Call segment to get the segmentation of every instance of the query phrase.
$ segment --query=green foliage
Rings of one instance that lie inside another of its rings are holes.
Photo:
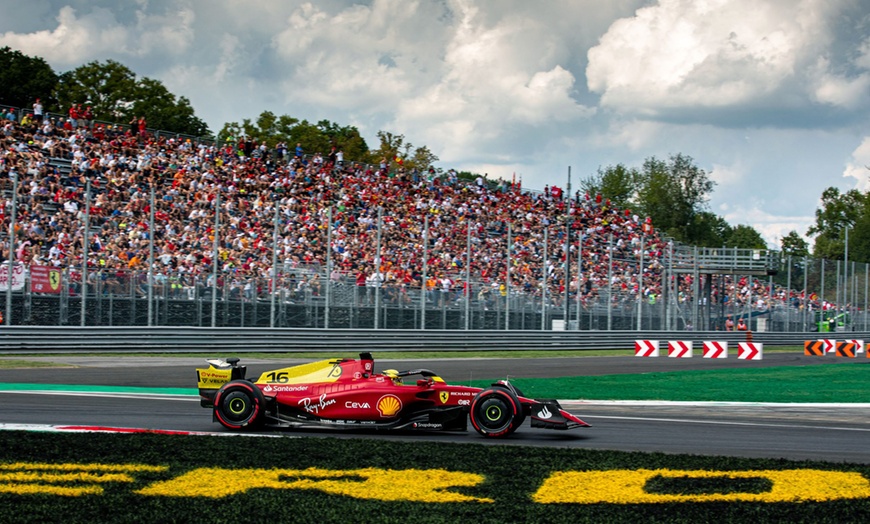
[[[78,104],[91,105],[95,119],[110,121],[114,122],[124,120],[124,123],[132,117],[130,110],[135,101],[136,75],[132,70],[120,63],[112,60],[108,60],[104,63],[94,61],[60,75],[57,91],[57,97],[62,111],[67,110],[71,105]]]
[[[196,117],[188,99],[184,97],[177,98],[159,81],[145,77],[138,79],[135,73],[125,65],[111,59],[103,63],[94,61],[60,75],[56,91],[61,111],[66,111],[73,104],[91,105],[95,119],[126,124],[134,117],[145,116],[149,128],[199,136],[208,135],[209,131],[204,121]]]
[[[636,168],[628,168],[621,163],[614,166],[608,166],[604,169],[599,168],[596,174],[580,181],[581,191],[593,196],[600,193],[604,199],[609,199],[613,205],[620,209],[631,208],[638,181],[642,178],[640,174]]]
[[[741,249],[767,249],[766,243],[759,232],[750,226],[741,224],[733,228],[725,242],[725,246],[730,247],[735,247]]]
[[[700,247],[719,247],[726,246],[733,247],[728,241],[733,232],[733,228],[727,222],[724,218],[709,211],[703,211],[698,213],[693,217],[694,221],[691,226],[692,235],[696,240],[696,244]]]
[[[808,229],[807,235],[816,235],[813,251],[813,257],[843,260],[845,256],[845,230],[850,228],[850,237],[857,236],[860,245],[866,244],[868,240],[861,238],[865,235],[870,235],[870,231],[856,231],[855,225],[859,219],[870,212],[868,208],[868,195],[853,188],[842,195],[837,187],[829,187],[823,191],[821,207],[815,211],[816,223]],[[870,259],[862,258],[862,262]],[[850,238],[850,242],[856,239]]]
[[[241,124],[234,122],[226,123],[220,132],[221,140],[237,140],[243,136],[273,146],[280,142],[287,143],[291,155],[297,144],[301,144],[305,154],[314,153],[328,154],[332,148],[343,151],[345,161],[370,162],[369,147],[355,126],[342,126],[324,119],[314,124],[306,120],[300,120],[289,115],[278,116],[270,111],[263,111],[255,121],[244,119]]]
[[[378,149],[371,152],[370,161],[374,163],[386,162],[389,170],[394,170],[401,166],[408,170],[415,168],[422,171],[427,169],[440,159],[425,146],[415,148],[413,144],[405,139],[404,135],[379,130],[377,134],[380,144]]]
[[[653,225],[661,231],[678,241],[695,245],[698,233],[692,230],[696,215],[705,209],[707,196],[712,190],[715,184],[708,176],[705,171],[694,165],[692,158],[678,153],[665,161],[652,157],[645,160],[638,182],[637,205],[644,214],[652,218]]]
[[[708,478],[682,477],[666,477],[659,475],[650,479],[645,486],[645,491],[649,493],[671,495],[697,495],[743,493],[760,493],[769,492],[773,487],[773,483],[768,479],[759,477],[745,478],[714,477]]]
[[[781,239],[781,250],[784,256],[790,255],[794,257],[804,257],[809,255],[808,243],[794,230],[792,230]]]
[[[58,80],[57,76],[45,60],[39,57],[31,57],[24,54],[7,46],[0,49],[0,104],[30,109],[36,98],[40,98],[46,112],[56,105],[56,101],[53,97],[53,92]]]

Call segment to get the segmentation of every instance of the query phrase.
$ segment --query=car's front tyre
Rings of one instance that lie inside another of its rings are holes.
[[[514,432],[521,424],[524,418],[522,408],[516,395],[507,388],[499,387],[490,387],[479,392],[472,401],[469,414],[472,425],[478,433],[486,437],[499,437],[506,436]]]
[[[256,428],[262,423],[265,409],[265,399],[261,391],[249,381],[243,380],[234,380],[221,387],[214,399],[214,410],[215,418],[226,428],[235,430]]]

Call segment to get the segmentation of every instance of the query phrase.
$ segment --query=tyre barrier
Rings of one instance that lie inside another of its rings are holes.
[[[724,341],[705,341],[703,344],[703,358],[711,358],[715,359],[726,358],[728,357],[728,343]]]
[[[738,344],[738,354],[737,358],[743,360],[762,360],[763,354],[763,343],[758,343],[742,342]]]
[[[635,356],[644,357],[659,357],[659,340],[635,340]]]
[[[668,341],[668,357],[673,358],[691,358],[693,355],[693,343],[690,341]]]

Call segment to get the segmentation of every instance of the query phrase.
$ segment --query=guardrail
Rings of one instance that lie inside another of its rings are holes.
[[[290,329],[256,328],[132,328],[44,327],[12,326],[3,328],[0,334],[0,355],[30,354],[135,353],[208,353],[216,355],[257,352],[264,353],[278,353],[297,351],[329,353],[371,351],[380,353],[398,351],[472,351],[476,352],[534,350],[543,351],[633,349],[635,340],[691,340],[699,347],[703,341],[725,341],[734,344],[748,340],[746,332],[580,331],[546,331],[542,332],[475,330],[424,330]],[[804,341],[819,338],[845,338],[870,340],[870,332],[840,333],[752,333],[752,340],[769,347],[786,346],[802,346]]]

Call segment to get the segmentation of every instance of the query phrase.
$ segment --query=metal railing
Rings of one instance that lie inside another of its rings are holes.
[[[659,340],[663,348],[668,340],[690,340],[699,350],[703,341],[724,341],[736,349],[737,342],[746,342],[746,333],[700,332],[667,333],[655,331],[572,332],[568,331],[524,332],[489,330],[466,332],[451,330],[432,330],[423,334],[417,330],[293,329],[235,328],[131,328],[27,327],[17,326],[0,331],[0,354],[145,353],[206,353],[212,356],[228,356],[245,353],[323,352],[333,355],[369,351],[376,353],[438,351],[484,352],[495,351],[572,351],[633,349],[636,340]],[[758,333],[752,335],[752,341],[768,347],[801,346],[809,337],[800,333]],[[851,338],[870,340],[870,332],[855,332]]]

